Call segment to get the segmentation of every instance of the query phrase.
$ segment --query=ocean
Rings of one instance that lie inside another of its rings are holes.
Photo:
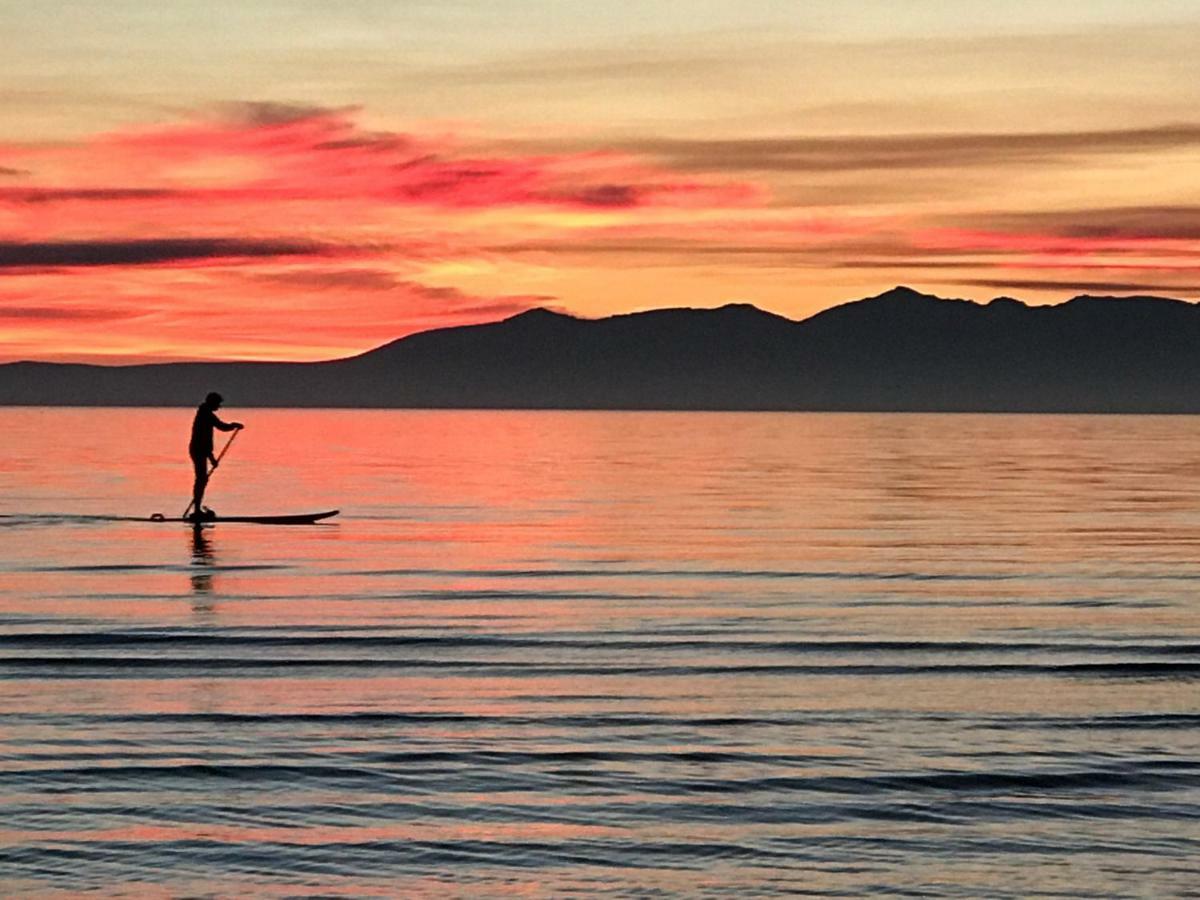
[[[191,409],[4,409],[0,417],[0,896],[527,897],[1174,897],[1200,895],[1200,417],[841,414],[288,410],[224,409],[247,426],[213,478],[207,503],[228,515],[342,510],[328,525],[289,527],[221,523],[201,529],[143,519],[181,514],[191,491],[186,449]]]

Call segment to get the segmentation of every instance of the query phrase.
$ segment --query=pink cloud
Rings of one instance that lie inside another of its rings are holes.
[[[33,183],[0,192],[0,202],[11,204],[135,201],[201,202],[205,204],[355,199],[389,205],[438,207],[455,209],[524,206],[601,210],[652,207],[734,206],[761,203],[765,189],[751,183],[683,176],[628,155],[607,153],[515,154],[465,152],[454,139],[362,131],[353,121],[353,110],[252,104],[237,106],[216,117],[99,136],[73,148],[29,149],[23,161],[34,173]],[[49,168],[54,184],[39,183],[38,172]]]

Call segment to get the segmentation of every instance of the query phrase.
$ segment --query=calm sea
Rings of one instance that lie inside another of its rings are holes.
[[[227,410],[248,425],[212,481],[209,503],[224,514],[343,510],[332,525],[289,528],[225,523],[203,529],[122,518],[181,513],[189,495],[188,410],[0,409],[0,895],[13,896],[580,896],[1198,897],[1200,856],[1200,417],[1161,417]]]

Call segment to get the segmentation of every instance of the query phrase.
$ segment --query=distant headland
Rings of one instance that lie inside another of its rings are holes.
[[[209,390],[220,389],[232,406],[436,408],[887,411],[1123,412],[1200,413],[1200,305],[1170,298],[1080,296],[1054,306],[1030,306],[1006,296],[985,303],[943,298],[899,287],[795,321],[742,304],[712,309],[664,309],[588,321],[538,308],[499,322],[417,333],[354,357],[317,363],[174,363],[116,366],[22,362],[0,365],[0,405],[101,406],[194,406]]]

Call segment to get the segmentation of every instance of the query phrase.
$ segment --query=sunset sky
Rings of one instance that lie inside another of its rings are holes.
[[[357,353],[416,330],[499,319],[537,305],[590,317],[659,307],[747,302],[795,318],[902,283],[945,296],[986,300],[1003,293],[1044,304],[1082,293],[1200,296],[1200,5],[1193,0],[1090,0],[1085,4],[1034,4],[1023,0],[800,3],[795,0],[345,0],[327,5],[298,0],[49,0],[0,2],[0,360],[323,359]]]

